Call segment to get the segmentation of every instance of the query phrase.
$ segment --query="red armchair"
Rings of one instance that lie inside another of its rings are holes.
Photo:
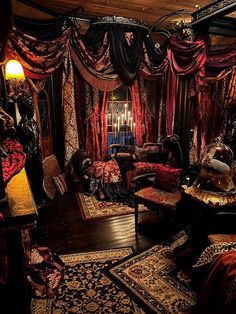
[[[142,204],[154,211],[157,212],[160,217],[166,218],[170,221],[173,216],[173,212],[181,199],[181,194],[179,190],[179,185],[182,169],[178,168],[174,168],[169,166],[160,165],[158,169],[155,174],[155,179],[152,186],[148,186],[140,189],[134,193],[135,217],[135,231],[138,232],[138,216],[139,204]],[[148,174],[144,175],[140,175],[135,178],[136,184],[138,180],[139,180],[150,175],[153,176],[153,174]]]

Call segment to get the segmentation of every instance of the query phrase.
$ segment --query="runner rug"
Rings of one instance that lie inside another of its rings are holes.
[[[109,277],[116,283],[145,310],[145,313],[174,314],[184,314],[195,313],[196,307],[196,296],[191,287],[191,281],[192,277],[189,269],[181,267],[181,265],[177,265],[176,258],[173,252],[173,249],[186,241],[187,237],[183,231],[171,239],[163,244],[157,245],[139,254],[135,254],[126,258],[122,261],[118,262],[107,270]]]
[[[122,203],[110,202],[104,201],[100,201],[95,197],[97,196],[89,196],[83,193],[78,192],[76,195],[79,203],[83,219],[86,220],[102,218],[107,217],[124,215],[129,214],[134,214],[134,208],[130,207],[129,206]],[[146,211],[150,211],[143,205],[139,205],[139,212]]]
[[[124,248],[120,249],[116,249],[99,251],[82,253],[65,255],[60,256],[65,264],[64,276],[58,290],[56,297],[52,299],[32,299],[32,314],[82,313],[133,313],[142,314],[144,313],[130,297],[119,287],[114,283],[103,273],[103,269],[110,266],[115,262],[131,254],[133,250],[130,248]]]

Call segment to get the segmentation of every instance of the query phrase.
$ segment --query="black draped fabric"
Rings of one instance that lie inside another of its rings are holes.
[[[104,42],[104,38],[106,34],[107,31],[106,28],[98,29],[94,29],[94,27],[89,27],[89,28],[86,33],[82,36],[82,40],[87,50],[91,53],[96,54],[98,49],[101,48]]]
[[[14,23],[17,30],[21,31],[21,32],[30,34],[30,35],[35,37],[39,40],[53,40],[61,36],[62,34],[62,29],[65,19],[64,17],[55,18],[48,20],[37,20],[29,18],[19,16],[15,15],[14,18]]]
[[[144,39],[145,35],[144,31],[139,29],[135,29],[132,31],[133,37],[129,43],[127,41],[125,32],[122,26],[118,25],[112,25],[109,29],[108,37],[110,45],[110,54],[112,63],[120,79],[127,85],[132,85],[135,78],[139,70],[143,53],[143,48],[142,43]]]

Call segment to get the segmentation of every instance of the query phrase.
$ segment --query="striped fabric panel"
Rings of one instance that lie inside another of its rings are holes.
[[[68,187],[66,182],[65,173],[61,174],[57,176],[54,176],[52,179],[55,186],[58,191],[61,195],[63,195],[68,191]]]

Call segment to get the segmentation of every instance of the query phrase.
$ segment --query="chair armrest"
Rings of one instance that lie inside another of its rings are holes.
[[[158,147],[162,148],[163,144],[161,143],[144,143],[143,146],[143,148],[149,147],[153,147],[154,145],[154,147],[158,146]]]
[[[138,175],[133,178],[133,182],[137,182],[137,181],[145,179],[152,178],[154,177],[155,179],[156,173],[157,172],[148,172],[150,173],[145,173]]]
[[[133,183],[135,187],[135,190],[137,190],[143,186],[152,185],[153,185],[156,177],[156,173],[155,172],[151,172],[149,173],[145,173],[135,176],[132,180]]]
[[[121,149],[122,145],[120,144],[112,144],[108,147],[111,149],[112,153],[117,153],[119,150],[120,147]]]

